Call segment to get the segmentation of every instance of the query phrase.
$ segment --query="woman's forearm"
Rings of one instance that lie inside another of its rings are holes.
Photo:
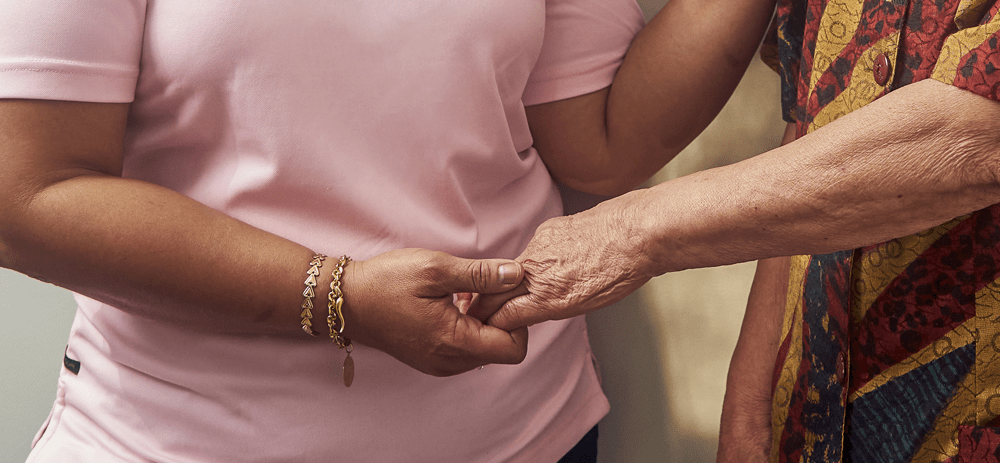
[[[311,254],[306,248],[228,217],[171,190],[148,183],[121,178],[123,141],[128,105],[19,100],[0,101],[0,204],[0,265],[77,292],[141,316],[221,330],[283,331],[296,329],[298,300]]]
[[[170,190],[152,184],[94,173],[58,181],[33,193],[15,213],[8,209],[4,221],[2,262],[3,266],[69,289],[140,316],[219,330],[246,330],[260,332],[292,331],[298,328],[297,309],[312,252],[302,246],[233,219]],[[319,288],[331,278],[328,271],[323,271]]]

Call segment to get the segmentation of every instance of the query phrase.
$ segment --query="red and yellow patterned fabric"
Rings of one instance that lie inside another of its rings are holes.
[[[1000,461],[1000,206],[993,206],[923,232],[870,247],[824,255],[793,257],[780,350],[774,372],[772,462],[967,462]],[[785,119],[795,123],[800,137],[902,86],[930,77],[994,100],[1000,100],[1000,0],[779,0],[776,25],[763,57],[774,65],[782,79],[782,100]]]

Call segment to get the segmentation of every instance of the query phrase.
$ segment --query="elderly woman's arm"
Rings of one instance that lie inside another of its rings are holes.
[[[0,99],[0,265],[83,294],[139,316],[173,322],[205,330],[306,335],[299,328],[299,309],[312,250],[231,218],[169,189],[148,183],[121,178],[123,136],[129,105]],[[518,363],[526,353],[526,332],[507,333],[460,313],[452,303],[452,293],[463,291],[492,292],[508,287],[499,281],[499,265],[513,265],[513,281],[519,281],[519,266],[503,260],[472,261],[423,250],[399,250],[349,265],[344,276],[346,335],[359,342],[374,346],[427,373],[441,375],[458,373],[486,363]],[[331,262],[327,260],[317,288],[329,287]],[[321,324],[326,310],[317,311],[316,324]],[[326,291],[317,291],[317,302],[322,304]]]
[[[740,333],[729,367],[721,420],[717,461],[721,463],[733,462],[748,463],[768,461],[771,444],[771,414],[772,392],[771,387],[775,361],[780,342],[780,330],[787,298],[790,262],[789,256],[758,260]],[[789,124],[780,145],[785,145],[795,140],[795,124]]]
[[[552,219],[542,225],[521,257],[527,277],[516,296],[489,320],[498,327],[509,328],[588,313],[621,299],[653,276],[676,270],[721,265],[785,255],[826,253],[876,243],[920,231],[1000,201],[1000,104],[963,90],[930,80],[908,85],[792,143],[736,164],[700,172],[610,200],[580,214]],[[498,298],[485,298],[483,311],[496,307]]]
[[[789,275],[790,257],[779,257],[758,261],[739,338],[729,368],[721,421],[717,462],[756,463],[768,461],[771,444],[771,428],[772,380],[775,360],[780,342],[780,330],[785,303]]]

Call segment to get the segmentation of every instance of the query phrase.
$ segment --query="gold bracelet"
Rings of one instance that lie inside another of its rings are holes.
[[[350,387],[354,377],[354,362],[350,355],[353,350],[353,346],[350,339],[342,335],[345,327],[345,321],[342,312],[342,308],[344,300],[341,288],[341,279],[345,266],[352,259],[344,254],[340,259],[332,274],[333,278],[330,284],[331,291],[328,295],[328,313],[327,322],[331,339],[341,348],[346,349],[347,354],[343,369],[345,386]]]
[[[307,278],[304,283],[306,287],[302,294],[304,299],[301,305],[302,310],[301,315],[301,325],[304,332],[312,336],[317,336],[316,332],[312,328],[312,320],[313,316],[312,311],[314,307],[313,302],[315,295],[315,288],[318,283],[318,278],[323,261],[327,256],[317,253],[310,262],[310,268],[307,273]]]

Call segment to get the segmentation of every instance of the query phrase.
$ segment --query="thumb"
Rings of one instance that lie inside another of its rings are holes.
[[[512,260],[504,259],[466,259],[451,257],[451,262],[446,265],[445,277],[441,280],[445,286],[444,290],[449,293],[466,292],[473,292],[483,294],[490,294],[508,291],[518,286],[523,279],[524,273],[520,264]]]

